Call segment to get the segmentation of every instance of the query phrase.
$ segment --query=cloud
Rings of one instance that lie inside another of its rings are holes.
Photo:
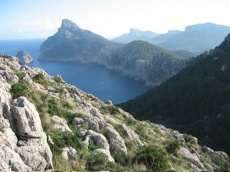
[[[18,29],[17,30],[18,33],[23,33],[25,31],[21,28],[20,28]]]

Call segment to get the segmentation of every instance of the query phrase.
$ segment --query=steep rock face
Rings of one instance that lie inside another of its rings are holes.
[[[5,59],[6,60],[1,59],[2,63],[1,62],[2,67],[7,70],[4,70],[3,74],[1,69],[0,80],[1,91],[0,98],[0,124],[1,128],[0,133],[0,157],[0,170],[26,171],[47,170],[52,169],[52,154],[48,145],[46,141],[46,135],[43,131],[39,115],[34,106],[24,97],[20,97],[11,102],[11,96],[9,93],[10,86],[5,77],[6,73],[10,72],[9,68],[8,63],[12,63],[10,67],[17,69],[18,67],[17,59],[13,58]]]
[[[161,125],[154,124],[147,121],[137,121],[131,115],[119,108],[115,107],[110,103],[104,103],[92,95],[87,94],[73,86],[66,83],[59,76],[51,77],[41,69],[24,66],[19,66],[17,58],[0,58],[1,63],[0,72],[0,91],[1,95],[0,118],[0,170],[4,171],[8,170],[21,171],[36,171],[55,170],[59,171],[74,170],[85,170],[94,171],[99,170],[122,171],[128,170],[147,171],[161,171],[162,169],[169,170],[183,171],[188,170],[203,171],[219,169],[230,170],[230,160],[227,154],[220,152],[216,152],[209,148],[199,146],[196,138],[178,132],[167,128]],[[19,91],[17,86],[23,86],[26,91]],[[159,161],[155,161],[154,157],[158,157]],[[48,134],[48,147],[46,134]],[[150,163],[149,159],[153,159]]]
[[[32,56],[27,52],[23,50],[22,50],[18,52],[16,56],[19,58],[19,63],[23,64],[27,64],[32,62],[33,60]]]
[[[106,54],[120,46],[120,45],[112,42],[102,37],[87,30],[84,30],[71,21],[67,19],[63,19],[62,24],[57,33],[49,38],[41,45],[40,50],[40,55],[39,60],[66,61],[72,61],[93,62],[97,62],[101,63],[102,57],[104,57]]]

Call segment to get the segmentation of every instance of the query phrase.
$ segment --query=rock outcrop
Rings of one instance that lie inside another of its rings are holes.
[[[23,64],[27,64],[32,62],[33,60],[32,56],[27,52],[23,50],[22,50],[18,52],[16,56],[18,57],[19,61],[19,63]]]
[[[16,58],[8,58],[4,59],[0,58],[2,68],[0,74],[0,93],[0,144],[0,170],[25,171],[37,171],[52,170],[52,154],[46,140],[47,140],[46,134],[44,133],[39,115],[34,105],[28,101],[26,97],[20,97],[14,100],[9,93],[10,87],[9,80],[10,80],[16,83],[17,79],[9,79],[8,75],[12,72],[11,69],[18,69],[18,63]],[[12,65],[7,65],[10,63]]]

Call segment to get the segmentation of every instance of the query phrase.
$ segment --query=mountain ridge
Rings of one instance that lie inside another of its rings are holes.
[[[230,63],[229,59],[230,49],[230,35],[228,35],[221,44],[214,49],[201,54],[192,61],[190,66],[184,69],[176,75],[171,78],[160,86],[139,97],[124,104],[119,105],[139,119],[147,119],[164,124],[180,131],[192,134],[198,137],[202,144],[204,144],[230,152],[228,144],[229,137],[227,133],[230,131],[229,124],[230,121],[229,116],[229,110],[228,105],[230,101],[229,86],[230,81],[229,77],[230,73]],[[134,107],[138,104],[139,109]]]

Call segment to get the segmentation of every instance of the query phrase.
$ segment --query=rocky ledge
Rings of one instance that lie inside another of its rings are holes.
[[[92,95],[87,94],[75,87],[64,82],[60,76],[50,76],[43,70],[26,66],[20,66],[16,57],[5,56],[0,58],[0,129],[0,171],[12,170],[13,171],[19,171],[88,170],[93,171],[97,170],[128,171],[132,170],[143,171],[151,170],[156,171],[168,170],[177,171],[199,171],[230,170],[230,159],[226,153],[219,151],[215,151],[210,148],[203,146],[199,146],[197,138],[164,127],[164,126],[151,123],[148,121],[137,121],[132,116],[121,109],[113,106],[111,102],[103,102]]]

